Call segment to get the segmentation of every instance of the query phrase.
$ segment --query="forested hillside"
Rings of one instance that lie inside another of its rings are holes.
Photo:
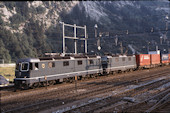
[[[62,51],[62,27],[59,21],[61,21],[70,24],[76,24],[80,26],[87,25],[88,43],[88,53],[96,53],[97,51],[96,41],[94,37],[94,25],[97,23],[98,27],[97,31],[103,33],[101,40],[101,44],[102,48],[100,52],[102,53],[106,52],[109,53],[120,54],[120,43],[123,43],[124,52],[127,51],[129,55],[133,53],[128,47],[128,45],[132,45],[134,49],[142,53],[146,53],[148,49],[149,44],[150,50],[154,50],[155,46],[159,46],[159,49],[168,51],[168,48],[170,48],[170,31],[166,30],[168,21],[170,21],[165,19],[165,15],[169,15],[169,4],[168,0],[156,0],[154,1],[139,1],[141,2],[133,1],[89,1],[85,2],[73,1],[63,2],[55,1],[47,1],[43,2],[39,1],[9,2],[11,1],[4,2],[0,2],[0,59],[4,59],[6,63],[7,62],[15,62],[18,58],[33,57],[40,57],[44,56],[44,53],[54,52],[61,53]],[[67,40],[66,43],[67,48],[67,52],[73,52],[74,48],[71,40]],[[84,47],[83,42],[79,42],[78,47],[80,52],[82,52]],[[116,34],[118,38],[118,46],[115,43]],[[66,29],[67,34],[71,34],[72,30]],[[109,31],[109,37],[103,34]],[[164,42],[160,43],[160,38],[162,36]],[[153,32],[150,31],[153,29]]]

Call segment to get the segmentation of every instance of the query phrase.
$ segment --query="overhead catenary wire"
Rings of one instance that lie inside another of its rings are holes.
[[[118,36],[126,36],[135,35],[139,35],[150,34],[159,33],[165,31],[170,31],[170,29],[167,30],[163,29],[161,30],[154,30],[153,32],[149,31],[141,32],[128,32],[128,34],[126,33],[121,33],[117,34],[119,33],[109,32],[109,36],[104,37],[106,38],[108,37],[109,38],[113,38],[117,35]],[[92,39],[97,40],[94,38],[89,38],[86,40],[94,40]],[[60,33],[54,33],[57,34],[62,34]],[[93,33],[87,33],[90,34],[95,34]]]

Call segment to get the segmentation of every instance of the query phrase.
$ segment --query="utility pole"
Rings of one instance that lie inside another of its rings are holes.
[[[63,52],[64,56],[66,51],[65,50],[65,32],[64,25],[65,27],[64,22],[62,22],[63,28],[62,26],[63,30]]]
[[[168,29],[168,20],[169,18],[167,14],[165,18],[166,18],[166,32]]]
[[[75,54],[77,54],[77,45],[76,32],[76,24],[74,24],[74,40],[75,50]]]
[[[94,27],[95,29],[95,37],[97,40],[97,29],[98,27],[96,23]]]
[[[98,48],[98,50],[101,50],[99,48],[101,48],[100,42],[101,36],[102,38],[102,33],[100,31],[97,44]]]
[[[156,46],[156,51],[158,51],[158,46]]]
[[[126,56],[128,52],[128,48],[127,46],[125,53]]]
[[[148,42],[148,49],[147,47],[148,50],[147,50],[149,54],[149,47],[150,42]]]
[[[154,30],[152,26],[151,31],[152,34]]]
[[[160,43],[162,46],[162,40],[163,36],[160,36]]]
[[[96,44],[98,48],[97,47],[97,51],[101,48],[98,46],[98,40],[97,33],[97,29],[98,27],[96,23],[94,27],[95,31],[95,39],[97,40],[97,44]],[[97,52],[97,53],[98,53],[99,52]]]
[[[98,45],[97,43],[99,54],[100,56],[101,45],[100,44],[100,40],[102,36],[102,33],[100,31],[98,39]]]
[[[116,34],[115,38],[116,36],[115,41],[116,46],[117,46],[118,40],[118,38]]]
[[[128,29],[126,32],[127,36],[129,33]]]
[[[120,47],[121,53],[123,56],[123,49],[122,42],[120,42]]]
[[[85,43],[85,52],[87,55],[87,38],[88,38],[87,34],[86,25],[84,26],[85,30],[85,40],[86,38]]]

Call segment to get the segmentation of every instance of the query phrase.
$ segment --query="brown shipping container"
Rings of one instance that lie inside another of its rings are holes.
[[[169,64],[170,62],[170,54],[168,54],[169,58]]]
[[[140,55],[136,55],[136,61],[138,66],[146,66],[150,65],[150,55],[148,54],[138,54]]]
[[[151,64],[160,64],[160,59],[161,61],[160,56],[160,54],[151,54],[150,60],[151,58]]]

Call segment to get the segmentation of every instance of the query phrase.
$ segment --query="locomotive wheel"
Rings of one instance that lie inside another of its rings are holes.
[[[31,88],[35,88],[39,87],[39,83],[34,83],[31,87]]]
[[[130,69],[129,72],[132,72],[133,70],[134,69]]]
[[[40,84],[44,87],[49,86],[49,82],[47,81],[45,81]]]
[[[82,76],[78,76],[78,80],[81,80],[82,78]]]
[[[55,81],[53,80],[49,81],[48,82],[49,85],[54,85],[55,83]]]
[[[73,83],[74,79],[72,76],[69,80],[70,83]]]
[[[30,87],[26,84],[22,84],[21,87],[21,89],[25,89],[25,90],[29,88]]]

